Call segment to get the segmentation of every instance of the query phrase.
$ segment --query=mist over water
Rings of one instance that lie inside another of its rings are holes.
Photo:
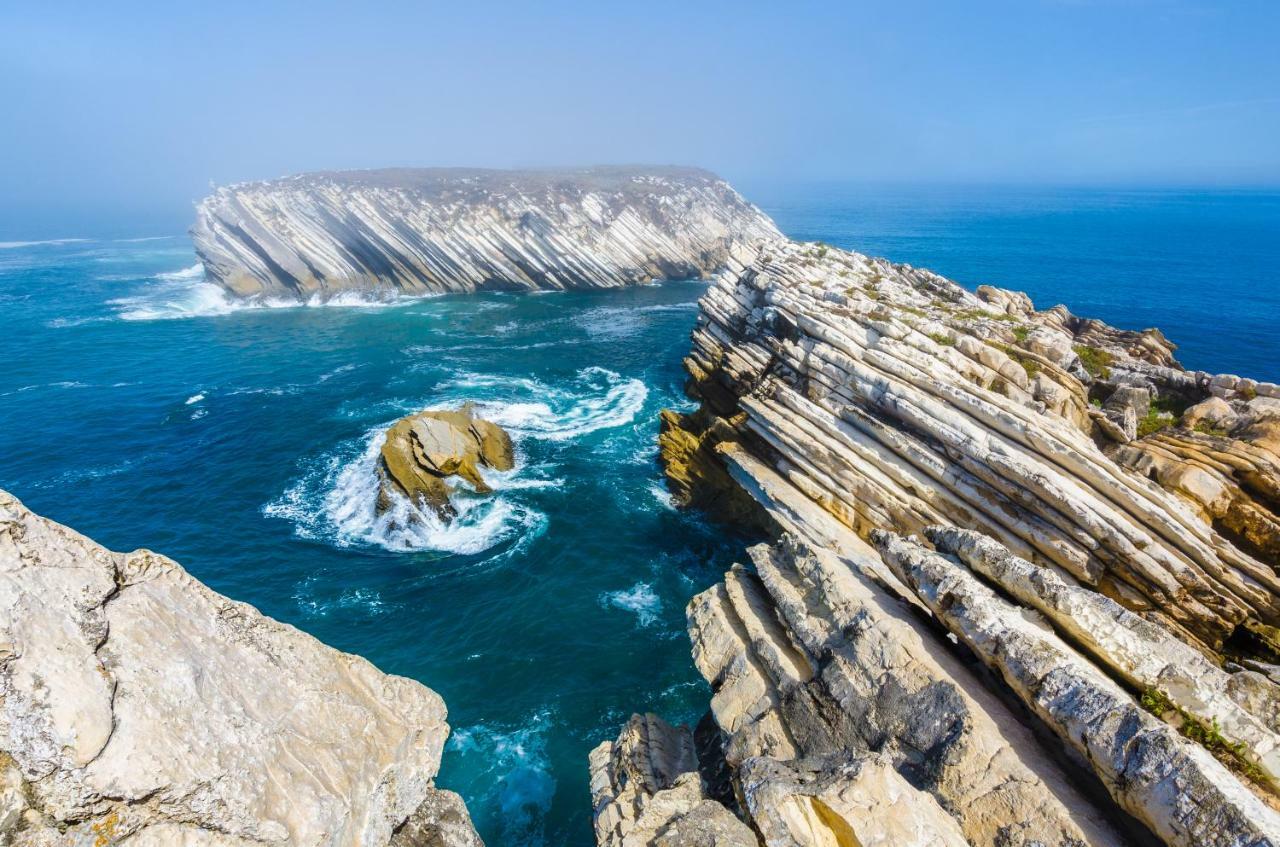
[[[172,556],[213,588],[439,692],[448,704],[452,728],[439,783],[462,793],[490,845],[590,845],[587,752],[638,710],[692,722],[706,709],[709,691],[692,667],[682,612],[691,595],[716,581],[747,543],[672,507],[656,464],[657,410],[689,407],[681,366],[702,285],[677,282],[628,290],[538,295],[478,295],[297,305],[235,303],[204,281],[186,240],[139,232],[136,238],[0,244],[0,303],[9,322],[0,342],[0,484],[36,510],[120,551],[144,546]],[[1029,289],[1041,307],[1058,301],[1123,326],[1158,325],[1182,346],[1186,365],[1276,379],[1280,340],[1265,328],[1280,307],[1270,276],[1280,244],[1275,197],[1052,195],[859,195],[834,190],[758,197],[786,232],[934,268],[968,283]],[[513,434],[518,460],[514,471],[487,475],[493,496],[459,496],[460,517],[447,527],[428,515],[408,522],[406,501],[390,517],[374,513],[375,463],[383,429],[405,413],[470,401]]]

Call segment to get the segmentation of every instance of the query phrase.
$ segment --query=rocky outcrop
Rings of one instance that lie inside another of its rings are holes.
[[[1107,456],[1132,428],[1148,433],[1136,420],[1144,390],[1157,415],[1176,395],[1190,399],[1210,380],[1178,369],[1169,345],[1157,332],[1127,333],[1075,318],[1060,307],[1036,313],[1026,298],[985,288],[977,295],[929,272],[814,245],[777,242],[720,276],[702,300],[702,314],[687,362],[695,393],[705,401],[700,420],[736,432],[716,436],[722,445],[738,443],[862,538],[875,528],[914,533],[933,523],[980,529],[1025,558],[1057,569],[1216,652],[1245,634],[1268,640],[1280,618],[1280,583],[1273,564],[1256,556],[1262,545],[1241,546],[1195,511],[1179,493]],[[1260,511],[1269,511],[1259,494],[1271,482],[1255,447],[1245,469],[1242,448],[1238,478],[1251,480],[1249,494]],[[1111,410],[1104,402],[1122,392]]]
[[[472,404],[467,403],[457,410],[430,410],[406,416],[389,428],[380,452],[379,471],[381,482],[378,507],[380,512],[391,508],[397,496],[404,497],[417,508],[428,509],[445,521],[457,514],[450,500],[450,479],[455,477],[466,482],[477,493],[489,493],[492,489],[482,476],[481,467],[487,467],[497,471],[511,470],[514,466],[514,448],[509,436],[500,426],[476,416]]]
[[[412,680],[383,674],[364,659],[341,653],[206,588],[173,561],[146,550],[117,554],[24,508],[16,499],[0,491],[0,843],[30,847],[74,844],[195,845],[214,847],[333,845],[479,845],[460,798],[433,785],[448,730],[444,705],[436,694]]]
[[[565,170],[396,169],[317,173],[221,188],[200,203],[191,236],[207,277],[237,296],[306,300],[357,289],[392,294],[420,294],[488,289],[525,290],[615,287],[652,280],[701,277],[722,266],[733,250],[779,234],[772,222],[719,178],[699,169],[603,167]]]
[[[756,847],[757,842],[751,830],[720,803],[708,796],[697,768],[693,735],[687,727],[675,727],[654,715],[633,715],[615,742],[603,742],[590,754],[591,786],[597,842],[604,847]]]
[[[1126,332],[1057,308],[1037,311],[1027,295],[986,287],[971,292],[930,272],[817,245],[777,241],[721,274],[704,297],[686,366],[698,412],[663,416],[662,453],[675,496],[741,524],[743,514],[775,535],[687,607],[694,662],[709,684],[735,809],[764,844],[1173,845],[1280,845],[1280,668],[1275,650],[1280,597],[1274,530],[1279,492],[1271,385],[1183,370],[1159,331]]]

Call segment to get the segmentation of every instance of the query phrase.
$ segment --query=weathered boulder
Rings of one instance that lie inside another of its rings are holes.
[[[382,482],[378,508],[386,509],[392,501],[392,491],[403,495],[416,505],[428,508],[447,521],[456,513],[448,496],[452,490],[448,480],[453,476],[465,480],[476,492],[487,493],[492,490],[481,474],[482,466],[503,472],[514,468],[514,448],[509,435],[496,424],[476,417],[473,405],[468,403],[457,410],[429,410],[402,418],[388,429],[380,455],[379,469]]]
[[[692,732],[686,727],[675,727],[655,715],[633,715],[615,742],[602,742],[590,755],[593,818],[598,844],[602,847],[758,847],[753,831],[723,805],[708,796],[699,773]]]
[[[0,841],[22,847],[76,844],[193,845],[212,847],[421,844],[476,845],[461,801],[432,786],[448,730],[441,698],[417,682],[382,673],[364,659],[342,653],[205,587],[171,560],[146,550],[118,554],[31,512],[9,494],[0,491]],[[435,841],[393,839],[406,822],[446,835]]]

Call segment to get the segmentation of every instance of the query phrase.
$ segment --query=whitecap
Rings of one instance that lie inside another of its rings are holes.
[[[665,509],[675,511],[677,508],[671,494],[663,484],[657,481],[648,483],[647,490],[657,503]]]
[[[185,401],[185,405],[192,405],[201,401],[205,399],[205,394],[201,393],[196,394],[191,396]]]
[[[193,265],[177,271],[156,274],[156,278],[161,280],[174,282],[185,281],[204,280],[205,276],[204,268],[202,263],[197,262]]]
[[[641,380],[622,376],[605,368],[591,367],[579,372],[569,387],[552,387],[530,379],[467,375],[451,381],[455,388],[506,388],[511,392],[545,399],[505,402],[480,399],[477,404],[477,413],[508,430],[514,436],[553,441],[573,440],[598,430],[621,426],[631,422],[642,409],[649,391]]]
[[[502,490],[521,487],[510,478],[495,477],[497,493],[480,497],[460,484],[451,499],[458,514],[446,523],[431,508],[422,509],[398,492],[390,492],[388,509],[377,510],[381,486],[377,471],[378,456],[385,439],[386,424],[370,430],[363,438],[363,448],[353,457],[351,443],[325,459],[262,510],[265,515],[291,520],[301,537],[328,540],[340,546],[367,545],[394,551],[424,550],[461,555],[474,555],[516,538],[524,545],[546,529],[546,514],[502,495]]]
[[[85,242],[89,240],[84,238],[60,238],[58,239],[37,240],[29,241],[10,241],[0,242],[0,249],[13,249],[36,246],[59,245],[64,244]]]
[[[114,239],[115,242],[120,243],[138,243],[172,239],[176,236],[152,236],[150,237],[144,237],[128,238]]]
[[[600,594],[599,601],[603,606],[616,608],[633,613],[637,618],[638,626],[647,627],[657,622],[661,609],[660,599],[649,583],[640,582],[627,589]]]

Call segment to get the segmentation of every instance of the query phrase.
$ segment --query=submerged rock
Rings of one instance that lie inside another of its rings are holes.
[[[208,278],[239,297],[263,296],[305,300],[355,290],[399,295],[487,289],[525,290],[617,287],[651,280],[701,277],[723,266],[735,250],[780,234],[770,219],[713,174],[693,168],[601,167],[563,170],[395,169],[317,173],[221,188],[200,203],[191,236]]]
[[[464,480],[478,493],[487,493],[492,490],[481,474],[481,466],[498,471],[511,470],[514,466],[514,448],[509,435],[498,425],[475,416],[473,404],[467,403],[457,410],[425,411],[402,418],[388,430],[380,455],[379,471],[382,483],[379,499],[379,510],[390,508],[392,490],[408,498],[416,505],[430,509],[446,521],[456,514],[449,497],[451,489],[448,481],[452,476]]]
[[[435,693],[415,681],[382,673],[362,658],[343,653],[208,589],[171,560],[147,550],[118,554],[29,511],[9,494],[0,491],[0,843],[24,847],[84,844],[329,847],[374,845],[472,847],[479,843],[460,798],[433,786],[448,729],[444,704]]]

